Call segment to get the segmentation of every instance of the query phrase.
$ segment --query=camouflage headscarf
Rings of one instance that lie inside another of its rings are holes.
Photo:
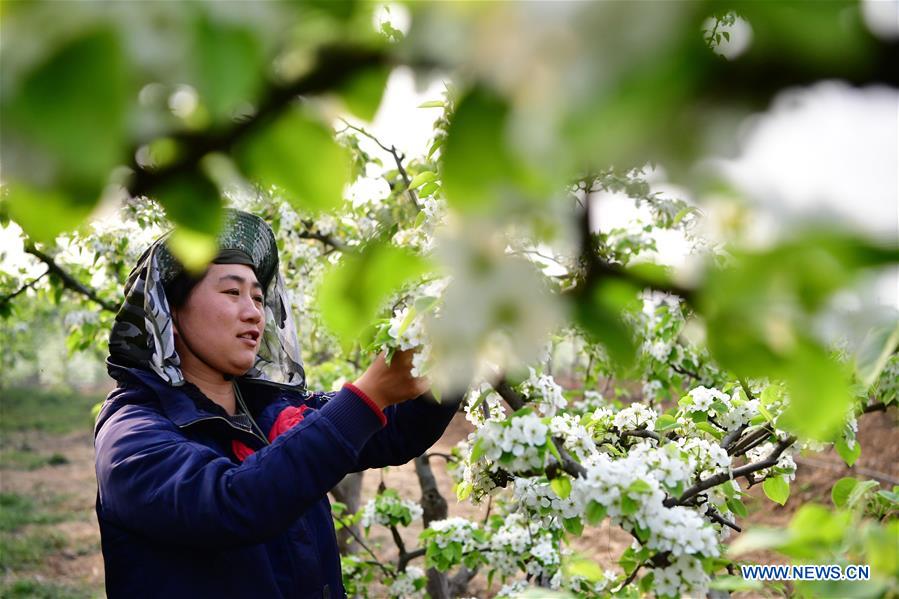
[[[164,288],[184,269],[171,253],[166,243],[167,233],[151,245],[143,254],[130,274],[125,287],[125,299],[116,317],[109,339],[109,375],[116,379],[120,367],[139,367],[151,370],[172,386],[181,386],[184,382],[179,357],[175,350],[171,312]],[[305,378],[295,325],[279,268],[277,245],[271,227],[260,218],[245,212],[230,210],[226,214],[226,223],[219,237],[219,250],[236,250],[248,256],[263,287],[265,300],[265,327],[255,365],[241,378],[271,382],[304,388]]]

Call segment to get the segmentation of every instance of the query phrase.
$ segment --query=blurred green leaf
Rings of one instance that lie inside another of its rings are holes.
[[[125,118],[128,98],[127,66],[116,34],[111,30],[103,28],[84,33],[58,48],[48,59],[27,75],[7,106],[3,106],[4,127],[26,136],[57,161],[58,178],[65,182],[97,188],[101,187],[110,169],[123,159]],[[29,173],[18,171],[17,176],[28,178]]]
[[[526,200],[543,201],[554,189],[546,177],[546,172],[537,165],[526,166],[508,145],[507,122],[510,107],[505,100],[482,88],[475,88],[460,100],[451,119],[441,155],[443,188],[448,202],[462,212],[487,212],[497,209],[505,198],[515,197],[517,201]]]
[[[892,327],[879,327],[869,332],[855,356],[855,363],[856,375],[864,387],[870,387],[876,380],[886,365],[890,357],[899,345],[899,323]]]
[[[884,524],[870,524],[865,531],[865,545],[866,553],[873,569],[881,575],[895,577],[899,576],[899,545],[896,541],[899,537],[899,519],[894,519]]]
[[[789,497],[790,491],[790,487],[788,481],[782,476],[765,479],[763,485],[763,490],[766,496],[771,500],[783,506]]]
[[[639,290],[631,284],[624,281],[605,279],[597,283],[589,293],[582,293],[575,298],[574,311],[576,320],[591,340],[600,343],[606,348],[615,364],[624,369],[629,368],[634,362],[636,351],[632,333],[622,317],[623,311],[636,300]]]
[[[385,300],[401,286],[429,269],[425,259],[406,250],[380,242],[372,242],[359,254],[344,255],[341,261],[325,275],[318,292],[318,301],[322,309],[322,317],[327,327],[335,334],[345,347],[349,346],[359,337],[361,332],[375,319]]]
[[[752,253],[735,251],[732,263],[728,267],[711,270],[697,302],[706,319],[710,348],[720,363],[740,376],[780,378],[786,381],[791,403],[789,408],[778,423],[781,427],[815,439],[832,440],[839,431],[852,397],[849,372],[818,342],[807,333],[812,318],[834,292],[850,284],[864,269],[886,265],[899,260],[899,251],[892,247],[881,247],[853,236],[823,231],[810,231],[767,251]]]
[[[160,204],[164,207],[168,216],[176,225],[176,229],[169,238],[168,244],[177,258],[190,270],[196,273],[202,271],[214,257],[217,250],[217,236],[223,224],[223,210],[222,199],[218,189],[207,177],[200,173],[189,173],[172,179],[159,188],[155,195]]]
[[[217,21],[204,11],[203,15],[197,20],[194,33],[194,50],[191,55],[194,65],[194,80],[201,99],[216,121],[222,121],[231,116],[234,109],[244,102],[255,102],[265,72],[261,42],[253,31],[248,28]]]
[[[839,435],[834,442],[834,447],[838,454],[849,467],[853,466],[861,454],[861,446],[856,440],[851,449],[844,435]]]
[[[733,592],[742,591],[760,590],[764,587],[761,581],[753,580],[747,580],[740,576],[726,576],[715,577],[709,584],[709,588],[721,591],[729,591]]]
[[[604,571],[595,561],[581,557],[577,557],[565,562],[565,570],[568,576],[580,576],[592,582],[598,582],[604,578]]]
[[[309,211],[324,211],[338,206],[342,200],[344,186],[348,183],[351,166],[351,159],[348,151],[335,141],[330,130],[320,123],[307,116],[302,108],[295,106],[260,131],[256,132],[237,149],[238,160],[242,168],[250,175],[265,185],[274,185],[283,189],[289,202],[298,210]]]
[[[357,117],[365,121],[370,122],[374,119],[382,99],[391,70],[385,65],[364,70],[350,78],[342,87],[340,94],[348,110]]]
[[[463,211],[486,210],[499,199],[497,195],[515,179],[516,165],[505,144],[506,132],[506,120],[509,108],[505,101],[493,94],[479,88],[471,91],[459,102],[448,129],[448,136],[442,152],[444,189],[449,203]]]
[[[35,241],[50,243],[61,232],[73,229],[86,219],[93,210],[95,199],[99,197],[99,192],[86,197],[83,201],[57,189],[42,189],[15,181],[6,184],[5,207],[10,217]]]
[[[9,185],[9,213],[31,237],[40,241],[50,241],[60,232],[74,228],[90,213],[98,201],[111,169],[123,159],[125,125],[128,97],[127,67],[117,37],[113,31],[103,28],[89,31],[63,44],[42,63],[28,73],[3,104],[4,123],[1,131],[5,179]]]
[[[857,485],[859,481],[851,477],[844,477],[835,483],[832,489],[831,494],[832,501],[835,506],[841,508],[846,507],[849,496],[852,491]]]

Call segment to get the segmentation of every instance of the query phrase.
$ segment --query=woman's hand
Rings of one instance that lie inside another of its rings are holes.
[[[412,361],[415,350],[395,351],[389,366],[385,360],[384,354],[380,354],[364,373],[354,384],[358,388],[370,398],[382,410],[390,405],[403,402],[418,397],[427,391],[430,386],[429,381],[424,377],[416,378],[411,375]]]

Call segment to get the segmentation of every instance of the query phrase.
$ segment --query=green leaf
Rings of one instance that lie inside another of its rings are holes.
[[[110,169],[123,159],[125,124],[128,97],[127,68],[117,35],[111,30],[103,28],[87,32],[60,46],[48,59],[27,75],[8,106],[3,106],[4,127],[25,135],[42,150],[48,151],[57,161],[64,179],[93,187],[103,183]],[[28,177],[27,171],[15,174]],[[4,145],[8,144],[4,130]]]
[[[831,492],[831,498],[834,505],[840,508],[846,507],[850,494],[857,485],[859,481],[851,477],[844,477],[835,483]]]
[[[584,526],[580,518],[578,517],[574,517],[572,518],[567,518],[563,520],[563,526],[566,531],[576,536],[580,536],[582,534]]]
[[[766,528],[752,528],[742,533],[730,546],[727,553],[731,557],[735,557],[745,553],[761,550],[779,548],[789,540],[790,534],[787,530]]]
[[[719,429],[713,425],[708,422],[698,422],[696,428],[709,434],[717,439],[721,439],[723,436],[723,432]]]
[[[52,242],[61,232],[74,229],[90,215],[96,198],[91,194],[78,199],[58,189],[43,189],[16,181],[11,181],[6,186],[6,205],[10,218],[18,224],[33,240],[48,243]],[[96,189],[97,199],[101,190]]]
[[[13,94],[6,93],[0,109],[4,116],[0,139],[3,150],[3,179],[7,186],[9,215],[35,240],[49,242],[61,232],[72,229],[83,221],[97,203],[111,169],[125,159],[125,127],[129,96],[127,68],[118,38],[112,30],[101,28],[88,31],[59,46],[48,58],[25,75]]]
[[[242,103],[255,101],[261,85],[264,71],[261,41],[252,30],[242,26],[222,22],[213,18],[204,12],[196,23],[194,35],[194,51],[189,55],[193,62],[193,80],[202,101],[216,121],[223,121],[232,116],[232,112]]]
[[[670,414],[663,414],[656,420],[655,429],[657,432],[661,432],[669,430],[675,428],[677,425],[677,421],[676,417]]]
[[[627,490],[628,493],[647,493],[652,492],[653,489],[651,485],[645,481],[640,479],[636,479],[629,486]]]
[[[442,149],[442,163],[443,187],[448,203],[462,212],[489,212],[498,208],[502,200],[513,197],[517,200],[532,198],[542,199],[547,196],[545,183],[539,180],[539,173],[534,169],[525,168],[513,154],[507,143],[507,121],[509,106],[505,100],[482,88],[474,88],[458,103],[448,128],[446,140]]]
[[[329,129],[308,117],[300,107],[293,107],[286,113],[252,136],[238,147],[236,154],[241,167],[251,176],[267,186],[274,185],[283,189],[289,202],[296,210],[323,211],[336,207],[342,202],[344,186],[348,183],[351,166],[351,159],[348,151],[337,143]]]
[[[470,461],[473,463],[478,461],[482,457],[484,453],[484,439],[479,437],[474,444],[471,449],[470,457]]]
[[[643,596],[648,596],[652,588],[654,581],[654,572],[650,571],[650,572],[641,578],[638,584],[638,588]]]
[[[550,481],[550,485],[553,491],[562,499],[566,499],[570,494],[572,487],[570,479],[566,476],[563,475],[553,479]]]
[[[463,482],[456,485],[456,492],[457,500],[461,502],[469,497],[473,490],[472,483]]]
[[[748,513],[747,509],[744,504],[741,500],[735,498],[731,498],[726,500],[726,504],[732,513],[739,517],[746,517]]]
[[[856,375],[861,383],[865,388],[870,387],[876,380],[886,365],[890,357],[899,345],[899,323],[892,327],[881,327],[870,331],[863,341],[855,356],[855,365]]]
[[[606,516],[606,508],[601,504],[594,500],[589,500],[585,513],[588,521],[591,525],[595,525],[601,522]]]
[[[546,446],[550,452],[560,464],[563,462],[561,455],[552,438],[551,432],[550,434],[548,431],[546,439]]]
[[[866,481],[861,481],[855,486],[851,490],[847,500],[847,507],[851,509],[857,506],[863,507],[867,500],[867,496],[872,490],[876,489],[879,485],[878,481],[868,480]]]
[[[592,582],[596,582],[604,578],[604,571],[595,561],[579,557],[565,562],[565,569],[568,576],[577,576],[582,577]]]
[[[431,171],[423,171],[412,178],[409,184],[409,189],[415,189],[427,183],[431,182],[435,180],[437,176],[437,174]]]
[[[788,481],[782,476],[769,478],[763,482],[763,490],[766,496],[771,500],[781,505],[785,505],[790,493],[790,487]]]
[[[349,111],[356,116],[364,121],[371,122],[374,118],[380,105],[391,70],[385,66],[377,66],[365,70],[350,78],[340,90],[340,94]]]
[[[622,495],[620,499],[621,507],[621,512],[625,515],[632,515],[636,513],[639,508],[639,502],[626,495]]]
[[[371,242],[358,254],[345,255],[339,263],[326,274],[318,290],[318,301],[322,309],[322,318],[328,328],[335,334],[345,347],[349,347],[370,322],[376,318],[378,311],[391,294],[404,284],[427,271],[429,265],[423,258],[406,250],[380,242]]]
[[[629,368],[634,362],[636,351],[633,335],[622,315],[627,305],[637,298],[639,290],[630,283],[604,278],[588,291],[577,296],[574,303],[575,318],[591,341],[601,343],[608,351],[615,365],[623,369]]]
[[[222,199],[216,186],[207,178],[200,174],[190,173],[173,178],[156,192],[156,198],[165,209],[168,216],[177,226],[167,242],[174,255],[192,272],[199,273],[208,265],[217,252],[217,235],[223,223]]]
[[[761,590],[763,586],[762,582],[757,580],[747,580],[740,576],[734,576],[727,575],[714,578],[709,584],[709,588],[721,591],[729,591],[733,592],[742,591]]]
[[[849,467],[852,467],[861,454],[861,444],[856,439],[851,449],[849,446],[845,436],[839,436],[834,443],[835,450],[838,454]]]
[[[446,105],[443,101],[439,100],[433,100],[431,101],[427,101],[422,103],[418,105],[418,108],[442,108]]]

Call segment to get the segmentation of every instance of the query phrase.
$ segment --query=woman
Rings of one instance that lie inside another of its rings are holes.
[[[449,403],[438,404],[423,397],[427,383],[410,375],[411,353],[398,353],[388,366],[380,356],[356,382],[335,393],[307,393],[293,324],[284,293],[273,232],[260,218],[233,211],[220,238],[220,252],[201,278],[191,278],[170,254],[163,237],[143,254],[126,285],[124,302],[110,336],[108,370],[118,384],[101,408],[95,431],[98,490],[97,508],[106,572],[106,591],[112,597],[344,597],[339,558],[327,494],[348,472],[403,463],[423,453],[443,432],[457,407]]]

